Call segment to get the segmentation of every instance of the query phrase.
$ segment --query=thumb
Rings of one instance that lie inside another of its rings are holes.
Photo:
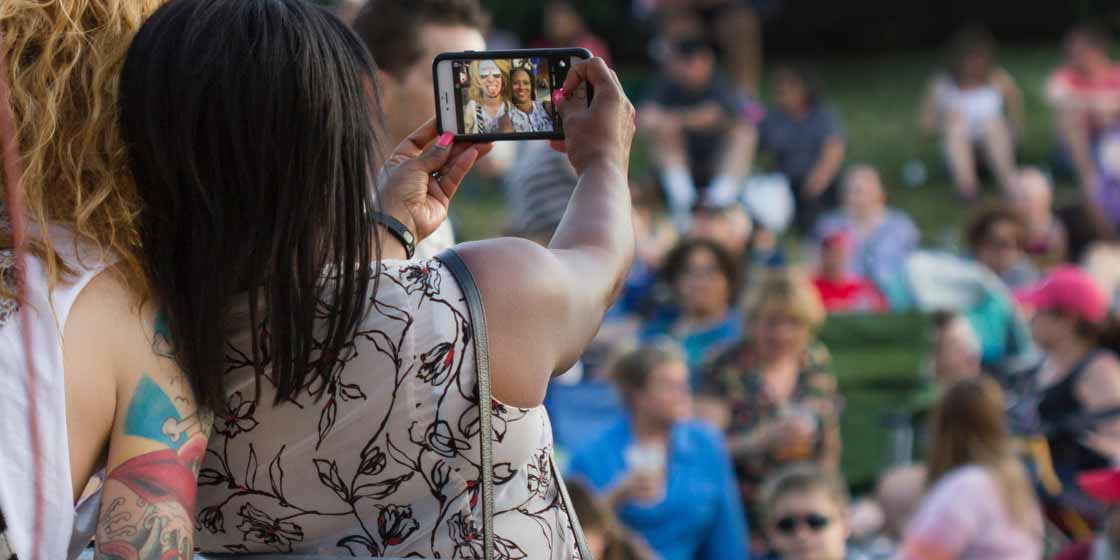
[[[552,94],[552,102],[561,120],[567,119],[576,109],[570,94],[571,93],[562,88],[555,90]]]
[[[441,169],[447,162],[451,154],[451,150],[455,135],[451,132],[444,132],[438,139],[427,147],[414,161],[417,168],[427,173],[432,173]]]

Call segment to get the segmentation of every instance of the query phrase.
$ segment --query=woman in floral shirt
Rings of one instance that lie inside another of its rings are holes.
[[[136,33],[121,75],[121,126],[140,200],[144,259],[177,362],[196,375],[216,415],[198,481],[196,543],[201,551],[373,557],[482,558],[486,536],[482,480],[493,478],[492,535],[496,560],[578,558],[573,518],[563,505],[552,461],[552,431],[542,403],[551,375],[569,369],[596,331],[630,265],[634,242],[626,174],[635,113],[611,70],[598,58],[572,65],[557,105],[565,117],[568,159],[580,180],[550,247],[508,238],[467,243],[436,259],[413,258],[414,245],[442,224],[459,183],[489,146],[456,141],[450,132],[439,137],[433,120],[420,127],[382,163],[372,56],[346,25],[304,0],[176,0],[161,7]],[[461,262],[475,282],[483,313],[469,309],[466,274],[452,274],[446,263]],[[476,366],[476,344],[488,360],[493,398],[480,398],[483,380]],[[482,437],[493,442],[491,470],[481,460]],[[589,105],[576,96],[585,85],[596,92]],[[181,436],[170,421],[163,424],[164,438]]]
[[[744,502],[749,510],[757,486],[778,467],[788,463],[811,460],[830,468],[837,465],[841,449],[838,422],[837,381],[829,369],[829,357],[826,349],[814,341],[813,335],[825,316],[819,297],[805,278],[791,269],[766,272],[747,302],[744,339],[714,359],[701,373],[696,405],[697,415],[725,430]]]

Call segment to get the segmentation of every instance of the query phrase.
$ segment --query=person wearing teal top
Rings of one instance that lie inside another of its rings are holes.
[[[691,402],[685,365],[679,351],[666,344],[642,347],[620,359],[612,372],[623,396],[627,411],[626,417],[585,446],[576,450],[569,466],[568,476],[584,481],[607,501],[617,513],[623,524],[643,537],[652,549],[664,560],[745,560],[749,558],[747,527],[729,457],[719,434],[706,424],[691,420]]]
[[[668,336],[683,347],[687,366],[692,373],[718,350],[739,339],[741,332],[741,319],[732,304],[736,300],[740,285],[739,269],[733,257],[715,241],[699,238],[683,240],[668,254],[662,273],[664,281],[672,290],[676,307],[662,312],[643,328],[640,338],[644,344]]]

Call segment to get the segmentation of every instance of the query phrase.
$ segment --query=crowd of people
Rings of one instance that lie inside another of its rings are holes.
[[[1017,149],[1025,121],[1022,95],[986,30],[968,26],[948,42],[945,67],[933,70],[915,127],[940,136],[954,197],[972,202],[961,248],[936,247],[889,197],[890,186],[873,162],[848,161],[844,122],[810,66],[762,63],[762,2],[640,0],[634,12],[656,35],[650,47],[658,78],[634,108],[610,67],[607,46],[568,0],[549,0],[538,40],[492,29],[478,0],[347,0],[323,9],[302,0],[89,0],[56,10],[30,0],[0,6],[0,53],[16,143],[26,208],[0,222],[1,448],[15,450],[0,466],[0,556],[75,558],[93,541],[97,557],[187,557],[194,552],[479,558],[487,546],[501,558],[579,558],[583,536],[593,559],[1109,559],[1120,545],[1120,357],[1120,64],[1111,61],[1109,33],[1091,24],[1072,29],[1045,92],[1054,118],[1054,161],[1022,162]],[[919,380],[929,401],[906,410],[905,428],[925,434],[853,491],[842,467],[847,443],[883,434],[845,430],[853,372],[824,337],[831,324],[861,318],[914,317],[931,336],[909,351],[929,362],[895,375]],[[594,102],[552,96],[547,67],[531,59],[482,60],[459,68],[467,131],[548,131],[562,115],[566,142],[472,143],[437,133],[433,119],[431,60],[439,53],[515,46],[587,47],[596,58],[572,67],[563,86],[593,85]],[[447,218],[458,186],[471,171],[497,178],[507,194],[506,237],[457,245]],[[651,169],[630,169],[633,134],[644,137]],[[1076,202],[1057,207],[1054,176],[1077,184]],[[22,217],[30,221],[27,265],[19,266]],[[0,185],[9,194],[17,175],[10,164]]]
[[[630,177],[638,251],[621,295],[578,367],[556,381],[578,388],[549,402],[572,480],[586,484],[658,558],[1043,558],[1101,528],[1099,543],[1070,546],[1071,551],[1107,546],[1107,504],[1078,483],[1088,472],[1112,468],[1120,457],[1116,412],[1120,410],[1120,363],[1116,358],[1118,217],[1112,215],[1111,131],[1120,130],[1120,89],[1107,32],[1092,24],[1071,29],[1063,43],[1065,59],[1046,82],[1045,97],[1054,116],[1054,157],[1047,161],[1023,161],[1018,148],[1026,121],[1023,96],[1015,77],[999,64],[995,38],[980,26],[962,27],[946,44],[943,68],[933,68],[913,127],[940,138],[947,177],[955,188],[943,194],[969,203],[959,248],[923,238],[911,215],[889,204],[890,186],[873,162],[848,161],[843,121],[811,66],[761,63],[755,56],[751,72],[714,29],[709,2],[646,2],[645,22],[656,30],[651,50],[658,77],[639,99],[639,129],[652,163],[649,173]],[[933,336],[910,352],[929,361],[920,371],[900,372],[928,382],[934,398],[908,420],[918,439],[905,460],[883,461],[877,479],[852,501],[840,469],[845,438],[881,438],[880,433],[841,432],[845,406],[844,375],[818,334],[825,325],[849,317],[918,314]],[[525,145],[506,176],[510,232],[546,243],[576,180],[562,165],[549,168],[546,153]],[[1064,180],[1079,186],[1069,205],[1057,206],[1054,185]],[[568,2],[551,2],[544,27],[551,29],[554,10],[575,18]],[[759,29],[746,25],[742,42],[760,41]],[[734,532],[718,512],[742,514]],[[523,199],[560,202],[525,210]],[[578,22],[586,44],[603,46]],[[604,408],[599,392],[614,394],[615,405]],[[768,76],[769,91],[759,91],[760,75]],[[586,406],[558,401],[588,397]],[[727,503],[729,489],[741,504]]]

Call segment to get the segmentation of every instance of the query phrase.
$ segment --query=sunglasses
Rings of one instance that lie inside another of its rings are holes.
[[[479,73],[480,78],[496,77],[500,77],[502,73],[498,72],[488,72],[484,73]]]
[[[814,532],[818,532],[826,528],[830,523],[830,519],[823,515],[815,513],[811,513],[804,516],[789,516],[781,518],[776,522],[775,526],[779,532],[788,535],[793,534],[801,523],[804,523],[808,528]]]

